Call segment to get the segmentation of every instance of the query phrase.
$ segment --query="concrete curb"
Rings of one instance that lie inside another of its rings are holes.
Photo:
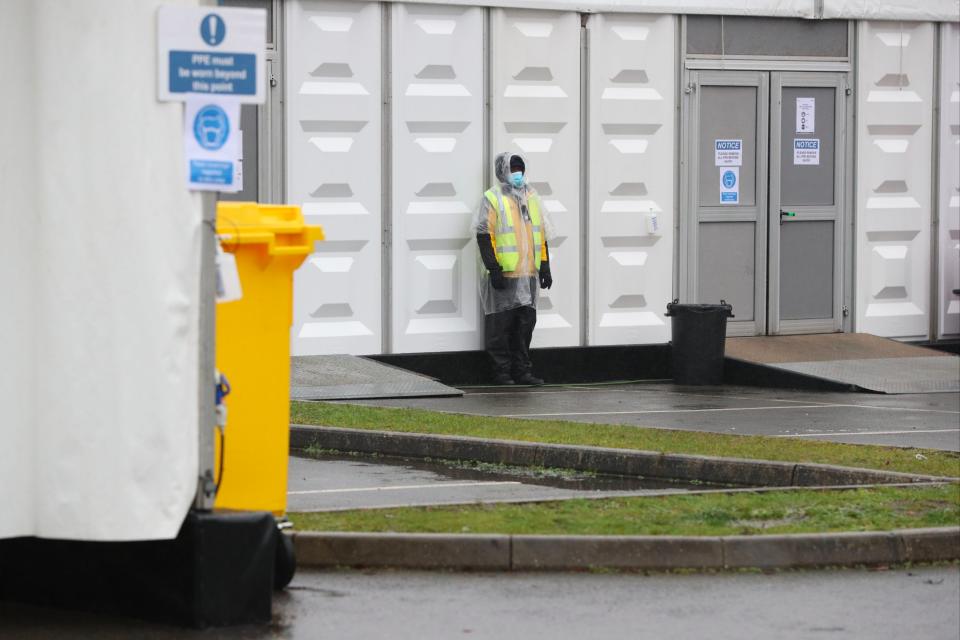
[[[783,568],[895,564],[911,562],[951,561],[960,559],[960,526],[883,532],[707,537],[673,536],[561,536],[298,532],[293,533],[299,568],[347,567],[499,571],[616,569],[635,570]]]
[[[322,534],[293,532],[298,566],[322,567],[327,566],[389,567],[419,569],[448,569],[503,570],[510,567],[510,537],[506,535],[472,535],[344,533],[331,532]]]
[[[536,466],[589,471],[605,474],[734,485],[776,487],[853,485],[957,481],[951,478],[806,463],[795,463],[681,454],[669,454],[635,450],[488,439],[463,436],[453,436],[300,425],[290,425],[290,449],[304,449],[310,446],[347,452],[374,453],[395,456],[475,461],[521,466]]]

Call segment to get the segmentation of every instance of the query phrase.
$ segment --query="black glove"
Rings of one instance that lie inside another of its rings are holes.
[[[506,288],[506,282],[503,273],[502,269],[495,269],[490,271],[490,278],[491,284],[493,288],[498,290],[502,290]]]
[[[542,289],[550,289],[552,285],[553,281],[551,274],[549,263],[548,261],[543,261],[540,266],[539,273],[539,282]]]

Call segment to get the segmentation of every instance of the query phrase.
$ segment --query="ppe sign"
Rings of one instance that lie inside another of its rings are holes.
[[[162,101],[186,101],[190,95],[233,96],[241,103],[258,104],[265,102],[266,11],[262,9],[247,9],[216,7],[190,7],[163,5],[158,9],[158,99]]]
[[[742,166],[742,139],[731,139],[725,140],[717,139],[715,142],[715,166]]]
[[[265,102],[266,11],[262,9],[247,9],[220,7],[190,7],[162,4],[157,14],[158,79],[158,101],[185,101],[184,126],[184,143],[187,185],[189,189],[234,192],[242,190],[241,158],[242,152],[239,118],[241,104],[261,104]]]
[[[190,101],[186,104],[184,128],[184,138],[188,188],[192,190],[212,190],[226,192],[236,192],[242,189],[239,173],[239,162],[241,151],[238,131],[240,107],[236,101]]]
[[[720,171],[720,200],[721,204],[739,204],[739,167],[731,167]]]

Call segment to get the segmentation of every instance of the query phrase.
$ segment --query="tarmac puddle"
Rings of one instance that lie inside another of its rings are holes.
[[[692,490],[703,489],[704,485],[654,479],[608,475],[565,469],[513,466],[472,461],[461,461],[430,459],[419,459],[353,454],[322,453],[313,455],[294,454],[299,459],[332,462],[343,462],[370,467],[379,467],[399,472],[406,471],[433,474],[439,483],[452,480],[486,482],[519,482],[523,484],[586,492],[627,492],[661,490]]]

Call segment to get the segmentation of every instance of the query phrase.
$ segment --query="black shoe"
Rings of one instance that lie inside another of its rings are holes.
[[[535,386],[540,386],[544,384],[544,380],[537,377],[530,373],[524,373],[516,378],[515,382],[517,384]]]
[[[513,379],[507,374],[496,374],[493,379],[494,385],[514,385],[515,383]]]

